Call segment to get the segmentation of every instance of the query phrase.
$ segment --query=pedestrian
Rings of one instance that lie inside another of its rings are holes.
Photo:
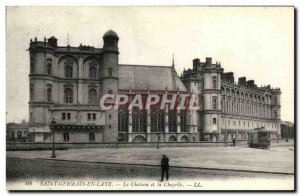
[[[167,155],[163,154],[162,156],[161,163],[161,181],[163,181],[164,177],[165,172],[166,174],[166,179],[168,182],[169,176],[169,157],[168,159]]]

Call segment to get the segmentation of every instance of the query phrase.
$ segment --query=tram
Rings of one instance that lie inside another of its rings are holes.
[[[262,128],[257,128],[253,130],[248,133],[248,146],[252,148],[262,148],[266,149],[270,147],[271,143],[270,136],[270,131],[265,130],[263,126]]]

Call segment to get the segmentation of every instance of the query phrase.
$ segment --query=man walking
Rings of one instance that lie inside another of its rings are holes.
[[[169,171],[168,173],[169,169],[169,158],[164,154],[162,155],[161,164],[161,181],[163,181],[164,175],[165,172],[166,174],[166,179],[168,182],[169,175]]]

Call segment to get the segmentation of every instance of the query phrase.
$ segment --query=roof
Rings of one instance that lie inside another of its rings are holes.
[[[117,33],[112,30],[110,30],[106,32],[103,37],[118,37]]]
[[[126,90],[130,90],[128,89],[135,90],[167,90],[165,89],[176,91],[177,89],[180,91],[187,91],[187,90],[178,75],[174,68],[175,67],[161,66],[156,66],[134,65],[125,65],[119,64],[119,89]]]

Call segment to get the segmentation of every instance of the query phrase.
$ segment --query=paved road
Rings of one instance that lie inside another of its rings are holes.
[[[159,179],[160,173],[160,168],[152,166],[137,166],[113,164],[94,163],[84,162],[60,161],[51,160],[33,159],[7,158],[7,181],[34,179],[64,179],[83,178],[106,179]],[[266,179],[281,178],[293,178],[293,175],[266,174],[243,172],[221,171],[216,170],[194,169],[172,168],[170,170],[170,178],[181,179],[199,179],[197,180],[206,179],[235,179],[239,178],[243,179],[254,178]]]

